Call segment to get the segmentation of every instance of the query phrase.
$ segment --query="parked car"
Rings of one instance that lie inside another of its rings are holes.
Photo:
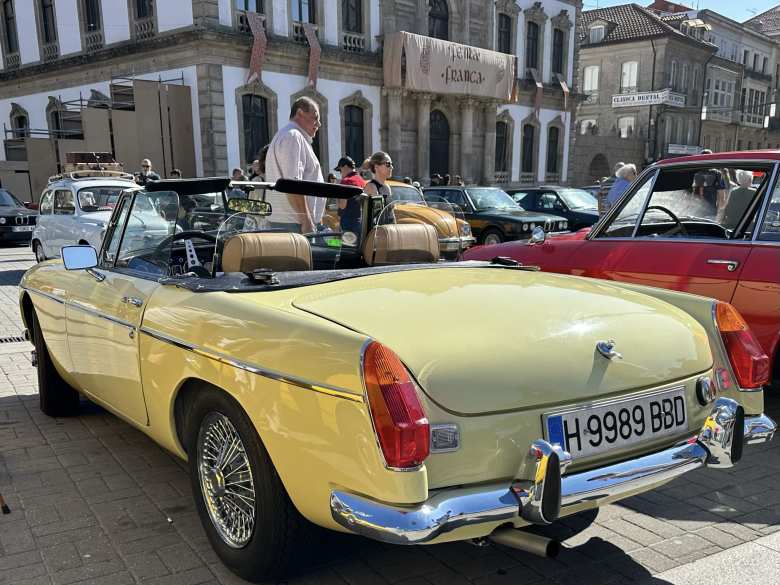
[[[590,230],[583,229],[568,237],[552,237],[543,243],[530,246],[511,244],[488,250],[470,250],[465,257],[473,259],[507,256],[525,264],[536,265],[547,271],[637,283],[694,293],[732,303],[741,313],[772,361],[773,380],[780,380],[780,185],[773,177],[780,162],[780,153],[763,151],[724,153],[677,158],[662,161],[647,169],[608,214]]]
[[[108,221],[122,190],[138,188],[131,175],[112,171],[80,171],[52,177],[40,198],[39,211],[39,219],[31,238],[31,246],[37,261],[59,256],[60,249],[65,245],[78,244],[89,244],[98,249]]]
[[[9,242],[29,242],[37,220],[37,212],[26,208],[24,204],[9,191],[5,189],[0,189],[0,243]]]
[[[567,220],[569,229],[573,231],[593,225],[599,219],[597,198],[586,190],[552,185],[543,185],[535,188],[520,188],[508,189],[507,193],[526,210],[559,215]]]
[[[546,232],[555,232],[568,230],[568,221],[557,215],[527,211],[513,200],[506,192],[494,187],[474,187],[446,186],[424,188],[423,192],[427,202],[445,202],[454,206],[462,211],[465,218],[469,223],[473,234],[481,244],[495,244],[510,240],[527,239],[535,227],[539,226]]]
[[[740,459],[743,444],[770,441],[776,424],[764,414],[760,363],[766,359],[730,304],[669,291],[529,271],[510,262],[441,263],[435,229],[426,224],[375,224],[378,198],[364,198],[362,239],[345,267],[338,232],[294,233],[279,226],[301,224],[286,208],[281,216],[265,202],[241,198],[242,214],[218,192],[228,184],[164,181],[121,193],[99,252],[90,246],[63,247],[62,259],[40,263],[25,273],[20,286],[20,311],[35,344],[41,409],[51,417],[75,413],[81,392],[129,422],[179,457],[186,458],[197,510],[211,544],[224,563],[243,578],[278,578],[308,550],[301,539],[307,521],[332,529],[403,545],[482,539],[553,554],[556,543],[520,530],[649,490],[700,466],[729,468]],[[150,219],[154,209],[177,204],[182,206],[157,240],[124,242],[131,218]],[[286,180],[272,185],[275,192],[348,199],[361,191],[352,187]],[[196,219],[185,201],[198,191],[214,195],[215,205]],[[176,233],[178,221],[201,226]],[[745,373],[746,360],[757,366]]]

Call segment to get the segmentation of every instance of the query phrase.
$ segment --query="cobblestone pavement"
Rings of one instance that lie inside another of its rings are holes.
[[[13,512],[0,516],[0,585],[120,585],[141,583],[145,585],[241,584],[223,567],[210,548],[196,516],[184,466],[142,434],[95,406],[87,406],[79,418],[54,420],[43,416],[38,410],[35,380],[27,343],[0,344],[0,490]],[[497,546],[480,548],[463,543],[411,548],[391,547],[354,537],[331,535],[300,557],[299,573],[290,579],[290,584],[361,585],[396,583],[406,585],[519,584],[536,583],[584,585],[641,582],[668,583],[665,578],[651,579],[651,575],[700,570],[694,561],[711,555],[725,563],[742,545],[757,555],[770,552],[763,537],[780,529],[780,442],[749,448],[743,462],[733,471],[699,470],[654,492],[603,508],[599,513],[567,519],[555,530],[566,546],[554,562]],[[16,310],[17,284],[24,270],[33,264],[31,254],[24,248],[0,248],[0,337],[20,334],[21,324]],[[780,417],[780,400],[768,405],[769,414]]]

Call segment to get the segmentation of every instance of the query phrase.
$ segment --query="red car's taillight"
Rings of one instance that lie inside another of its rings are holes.
[[[375,340],[369,344],[365,351],[363,369],[370,411],[382,451],[387,465],[394,468],[411,468],[420,465],[430,453],[430,430],[428,421],[410,375],[396,354]]]
[[[739,312],[730,303],[718,302],[716,306],[716,321],[727,351],[730,362],[740,388],[747,389],[759,388],[769,382],[770,374],[770,361]]]

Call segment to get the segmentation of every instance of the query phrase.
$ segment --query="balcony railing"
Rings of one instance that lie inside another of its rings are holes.
[[[349,52],[358,53],[366,51],[366,37],[363,33],[344,32],[342,38],[342,47],[344,51]]]
[[[100,49],[104,46],[104,39],[103,32],[99,30],[96,30],[85,33],[84,39],[85,47],[85,51],[88,53],[92,53]]]
[[[251,28],[248,21],[248,13],[243,10],[235,10],[235,27],[238,32],[242,33],[251,34]],[[264,28],[267,28],[266,20],[263,20],[263,24]],[[259,14],[265,14],[260,12]]]
[[[15,69],[19,68],[21,63],[20,59],[20,55],[17,51],[16,53],[10,53],[5,56],[5,63],[6,69]]]
[[[588,91],[584,92],[585,97],[582,104],[596,104],[598,101],[598,90],[593,91]]]
[[[154,37],[155,33],[154,17],[145,17],[134,20],[134,38],[139,41],[147,40]]]
[[[767,82],[771,82],[772,76],[769,74],[754,70],[746,67],[745,70],[745,76],[758,80]]]
[[[25,140],[22,138],[15,138],[13,139],[7,139],[4,141],[5,145],[5,157],[7,161],[22,162],[27,161],[27,154]]]
[[[520,184],[535,184],[535,174],[532,172],[520,172]]]
[[[496,171],[494,181],[497,184],[508,184],[510,181],[510,173],[507,171],[500,171],[502,172]]]
[[[308,44],[304,28],[304,23],[300,22],[293,22],[292,38],[295,42],[303,44]],[[318,30],[318,26],[314,25],[315,32],[319,31]]]
[[[560,173],[546,173],[545,176],[545,182],[548,183],[555,184],[560,183],[561,179],[561,177]]]
[[[55,60],[59,57],[59,46],[56,41],[48,43],[42,45],[42,49],[41,54],[42,61],[47,62]]]
[[[638,89],[636,85],[632,86],[628,86],[622,87],[621,85],[620,92],[622,94],[637,93],[637,89]]]

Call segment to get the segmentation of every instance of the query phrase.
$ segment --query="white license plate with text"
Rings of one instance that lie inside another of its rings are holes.
[[[32,232],[34,228],[34,226],[12,226],[12,231],[15,232]]]
[[[633,444],[679,433],[688,427],[684,386],[632,399],[611,401],[600,405],[588,406],[543,415],[544,429],[548,442],[559,445],[575,459],[626,447]]]

